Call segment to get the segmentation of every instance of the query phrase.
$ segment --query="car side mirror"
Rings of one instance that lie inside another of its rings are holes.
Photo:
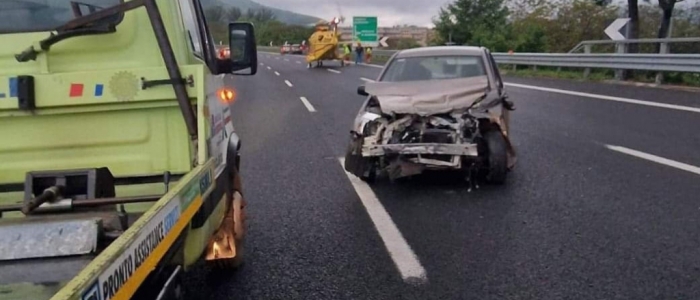
[[[246,75],[253,75],[257,73],[257,50],[253,24],[249,22],[234,22],[229,24],[229,44],[230,54],[229,59],[231,63],[231,73],[250,68],[250,73]]]
[[[366,92],[366,89],[364,85],[360,86],[359,86],[357,90],[357,93],[362,96],[366,96],[370,95]]]

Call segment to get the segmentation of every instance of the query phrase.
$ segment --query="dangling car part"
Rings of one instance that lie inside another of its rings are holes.
[[[427,170],[462,170],[472,186],[476,187],[477,179],[481,178],[491,183],[503,184],[509,171],[514,167],[516,159],[515,151],[510,141],[508,123],[509,112],[514,110],[513,104],[508,100],[495,62],[487,49],[480,47],[429,47],[400,51],[390,58],[377,81],[358,88],[358,94],[368,96],[356,118],[345,159],[345,169],[366,181],[373,181],[380,173],[393,179],[420,174]]]

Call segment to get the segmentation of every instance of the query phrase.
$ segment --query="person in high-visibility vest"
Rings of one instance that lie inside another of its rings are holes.
[[[344,60],[348,62],[350,61],[350,57],[351,53],[350,45],[348,44],[347,44],[343,46],[344,52]]]
[[[366,62],[369,63],[371,62],[372,51],[372,47],[367,47],[366,52]]]

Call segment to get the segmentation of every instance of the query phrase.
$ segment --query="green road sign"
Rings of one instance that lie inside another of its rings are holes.
[[[362,43],[363,45],[376,47],[378,44],[377,21],[377,17],[360,16],[362,17],[353,17],[353,31],[354,41]]]

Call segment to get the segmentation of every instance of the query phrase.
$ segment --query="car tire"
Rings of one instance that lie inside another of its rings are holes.
[[[377,173],[376,166],[373,165],[367,170],[366,175],[360,176],[359,178],[363,181],[369,184],[371,184],[375,182],[377,177]]]
[[[483,135],[487,153],[487,168],[485,178],[488,183],[499,185],[504,184],[506,180],[508,170],[507,157],[507,145],[503,136],[499,131],[493,130],[489,130]]]

